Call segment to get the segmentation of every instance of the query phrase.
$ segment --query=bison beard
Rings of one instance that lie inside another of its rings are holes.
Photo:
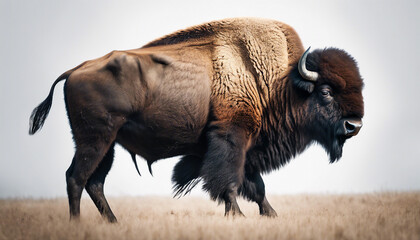
[[[333,163],[339,159],[341,158],[342,154],[342,149],[345,142],[345,139],[342,137],[338,137],[333,141],[332,146],[329,151],[330,158],[330,162]]]
[[[341,134],[342,130],[340,124],[340,120],[338,123],[326,129],[319,128],[317,132],[323,132],[323,135],[319,134],[315,136],[314,137],[315,141],[320,144],[325,150],[328,154],[330,159],[330,163],[333,163],[337,161],[341,158],[343,150],[343,146],[346,140],[346,139],[345,135]]]
[[[331,138],[330,142],[329,144],[325,146],[322,144],[324,148],[327,152],[329,155],[330,159],[330,163],[333,163],[337,161],[341,158],[343,150],[343,146],[346,140],[347,139],[343,136],[339,136],[333,135]]]
[[[110,222],[117,221],[104,195],[103,186],[114,159],[114,147],[117,142],[130,153],[137,169],[135,156],[140,154],[147,162],[151,173],[151,164],[157,160],[177,156],[183,156],[174,169],[172,178],[175,196],[181,196],[190,192],[199,181],[203,181],[203,189],[209,192],[211,198],[225,203],[225,215],[243,215],[236,201],[238,194],[258,204],[261,215],[273,217],[277,215],[266,199],[265,187],[261,174],[278,169],[315,142],[321,144],[330,156],[330,162],[334,162],[341,158],[343,145],[347,139],[357,134],[361,127],[363,114],[362,80],[355,60],[343,50],[332,48],[305,52],[297,33],[290,26],[273,20],[238,18],[207,23],[174,33],[152,42],[141,48],[127,51],[114,51],[100,58],[85,62],[61,75],[53,84],[48,96],[33,112],[30,119],[30,134],[34,134],[42,127],[51,107],[54,89],[58,82],[66,80],[64,88],[66,107],[76,147],[76,151],[66,175],[70,214],[72,220],[80,217],[80,199],[84,188],[103,216]]]

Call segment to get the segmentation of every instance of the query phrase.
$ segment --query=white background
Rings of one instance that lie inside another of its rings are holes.
[[[318,146],[313,146],[281,169],[264,176],[267,192],[273,194],[318,193],[349,193],[420,190],[420,142],[419,138],[420,52],[419,1],[290,1],[132,1],[30,1],[2,0],[0,6],[0,198],[19,197],[54,197],[65,196],[65,172],[71,161],[74,149],[64,105],[61,83],[57,86],[51,111],[43,129],[34,136],[28,136],[28,120],[31,112],[47,95],[52,82],[63,72],[86,60],[99,57],[114,49],[121,50],[137,48],[158,37],[189,26],[223,18],[243,16],[271,18],[285,22],[296,29],[306,47],[321,48],[333,46],[345,49],[358,61],[361,73],[365,80],[365,111],[364,126],[358,136],[346,142],[342,159],[337,163],[329,165],[327,154]],[[155,176],[150,178],[145,161],[138,159],[143,177],[138,176],[128,153],[117,147],[115,163],[107,179],[105,190],[107,195],[160,195],[171,196],[171,170],[177,159],[162,160],[153,165]],[[199,187],[191,194],[206,196]]]

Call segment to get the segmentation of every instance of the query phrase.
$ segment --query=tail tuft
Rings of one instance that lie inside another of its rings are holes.
[[[52,104],[54,89],[57,83],[68,78],[68,77],[73,70],[73,69],[64,73],[58,77],[52,85],[49,94],[46,99],[37,106],[32,112],[30,118],[30,123],[29,134],[32,135],[36,133],[43,125],[49,113]]]
[[[52,103],[52,94],[50,93],[46,99],[34,109],[30,117],[30,125],[29,134],[32,135],[36,133],[43,125],[47,116],[48,116]]]

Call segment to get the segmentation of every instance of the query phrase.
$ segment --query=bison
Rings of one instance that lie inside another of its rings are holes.
[[[123,51],[114,51],[100,58],[87,61],[61,75],[53,84],[47,98],[31,112],[29,133],[34,134],[42,127],[51,107],[54,88],[58,82],[65,80],[64,90],[66,107],[76,149],[72,162],[66,173],[67,189],[71,219],[79,217],[82,190],[86,190],[102,215],[110,222],[117,221],[104,196],[103,185],[114,159],[114,145],[118,143],[131,153],[136,167],[135,156],[139,155],[146,160],[149,166],[157,160],[177,156],[183,156],[174,168],[172,177],[175,195],[187,194],[199,181],[203,181],[203,189],[208,192],[211,198],[225,203],[225,215],[243,215],[235,199],[240,195],[258,204],[261,215],[270,216],[278,215],[266,199],[264,183],[261,174],[277,169],[315,142],[323,146],[330,158],[331,163],[341,158],[343,145],[347,139],[357,134],[362,126],[364,107],[362,94],[363,82],[355,60],[345,51],[335,48],[327,48],[313,51],[305,50],[298,35],[292,27],[274,20],[246,18],[235,18],[207,23],[176,32],[151,42],[138,49]]]

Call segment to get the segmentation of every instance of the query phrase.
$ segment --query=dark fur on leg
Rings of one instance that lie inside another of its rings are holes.
[[[180,161],[178,162],[174,168],[172,177],[174,197],[181,197],[191,192],[191,191],[200,181],[200,172],[202,165],[202,158],[195,156],[191,155],[187,155],[182,157]]]
[[[229,190],[227,186],[233,186],[238,187],[242,182],[243,176],[246,146],[247,144],[247,138],[245,133],[241,128],[230,125],[227,126],[222,123],[215,123],[210,126],[207,137],[208,139],[208,148],[203,160],[203,166],[200,173],[204,181],[203,189],[209,192],[210,196],[213,200],[224,201],[224,194]]]
[[[225,201],[225,216],[234,215],[244,216],[243,215],[236,201],[236,197],[238,192],[238,188],[242,183],[244,175],[245,152],[246,152],[248,144],[248,135],[242,128],[229,124],[226,125],[222,123],[214,123],[210,125],[207,137],[208,141],[208,148],[203,160],[203,166],[200,173],[204,182],[203,187],[204,190],[209,192],[211,198],[220,202]]]
[[[109,147],[110,146],[103,143],[96,142],[92,142],[92,144],[88,146],[84,145],[76,147],[76,152],[71,165],[66,173],[67,183],[67,188],[70,210],[71,219],[78,219],[80,214],[80,199],[84,188],[88,180],[98,166]]]
[[[123,118],[119,116],[114,117],[104,111],[88,111],[88,109],[83,109],[70,117],[71,125],[76,145],[76,152],[71,165],[66,173],[67,187],[70,209],[70,213],[71,219],[75,218],[79,218],[80,212],[80,200],[83,190],[86,186],[89,194],[96,205],[101,204],[98,208],[101,213],[105,213],[110,221],[116,220],[110,209],[104,209],[109,208],[103,195],[103,182],[112,164],[113,154],[113,150],[110,150],[113,146],[119,126],[123,123]]]
[[[72,162],[66,172],[67,190],[69,206],[70,216],[70,220],[78,220],[80,217],[80,200],[83,189],[83,187],[77,186],[75,180],[71,178],[72,175],[74,171],[75,160],[74,156]]]
[[[238,217],[243,217],[245,216],[241,211],[238,204],[237,203],[236,198],[238,194],[238,190],[237,186],[233,183],[227,187],[227,190],[224,195],[225,207],[225,216],[230,216],[235,217],[240,216]]]
[[[244,197],[249,200],[256,202],[259,206],[260,214],[264,216],[272,217],[276,217],[278,215],[275,211],[271,206],[267,200],[265,196],[265,186],[262,178],[259,172],[252,172],[249,170],[245,170],[245,177],[243,182],[239,189],[239,193]]]
[[[103,190],[105,179],[110,169],[111,169],[114,158],[114,143],[110,148],[105,156],[95,171],[89,179],[85,187],[86,190],[95,204],[102,216],[110,222],[118,222],[115,216],[110,208],[108,203],[104,195],[104,191]]]

